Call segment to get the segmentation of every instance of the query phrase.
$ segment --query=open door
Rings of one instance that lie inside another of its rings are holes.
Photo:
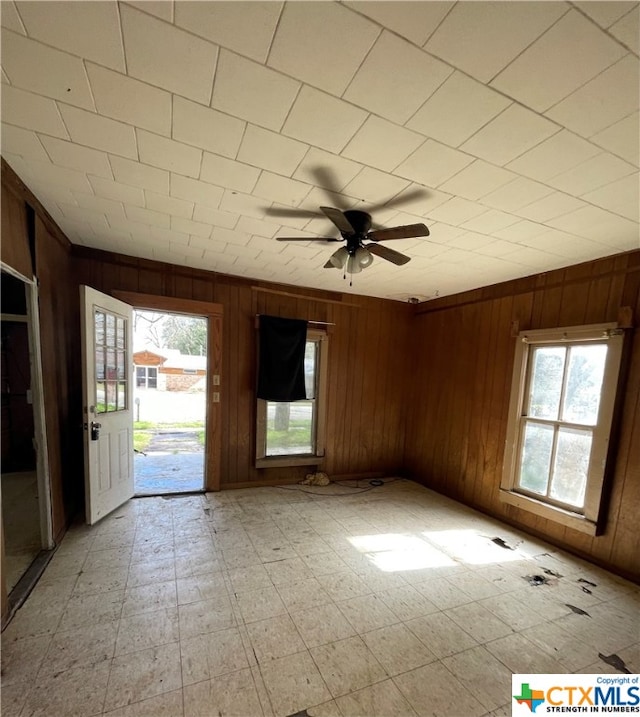
[[[86,286],[81,286],[81,321],[83,361],[83,406],[86,522],[92,525],[131,498],[134,493],[133,458],[132,361],[132,309],[129,305]]]

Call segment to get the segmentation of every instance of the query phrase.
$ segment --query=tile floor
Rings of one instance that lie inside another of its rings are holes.
[[[615,672],[597,654],[617,654],[632,672],[640,672],[640,588],[461,506],[411,482],[398,480],[360,493],[353,487],[308,488],[315,494],[290,489],[262,488],[168,499],[156,497],[133,500],[93,528],[79,525],[69,531],[36,588],[2,635],[2,717],[87,717],[104,714],[113,717],[283,717],[303,710],[316,717],[474,716],[509,714],[511,672]],[[542,574],[550,583],[533,587],[522,577]],[[513,550],[495,545],[492,537],[502,538]],[[589,615],[574,613],[567,605],[573,605]]]

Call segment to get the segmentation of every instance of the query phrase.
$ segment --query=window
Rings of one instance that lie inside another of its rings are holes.
[[[97,414],[127,410],[127,383],[129,379],[126,360],[126,348],[127,322],[125,318],[101,309],[94,311],[95,359],[96,393],[95,405]]]
[[[138,366],[136,368],[136,387],[142,388],[157,389],[157,378],[158,372],[156,367]]]
[[[596,533],[618,381],[624,332],[613,324],[524,332],[520,334],[516,351],[501,493],[502,500],[592,535]]]
[[[326,377],[328,338],[325,332],[308,329],[304,360],[306,389],[307,395],[313,397],[306,400],[287,402],[275,402],[257,399],[256,462],[257,467],[275,467],[289,465],[319,465],[324,455],[324,417],[326,402]]]

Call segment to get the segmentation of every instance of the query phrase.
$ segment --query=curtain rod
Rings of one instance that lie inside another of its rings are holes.
[[[333,322],[320,321],[308,320],[307,323],[319,325],[332,326],[337,325]],[[256,314],[256,318],[260,317],[262,315],[260,314]]]

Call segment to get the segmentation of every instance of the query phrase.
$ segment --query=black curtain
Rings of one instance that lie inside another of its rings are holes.
[[[257,396],[261,399],[279,402],[288,402],[306,399],[304,371],[304,362],[307,328],[307,322],[303,320],[291,319],[261,315],[259,319],[260,347]]]

